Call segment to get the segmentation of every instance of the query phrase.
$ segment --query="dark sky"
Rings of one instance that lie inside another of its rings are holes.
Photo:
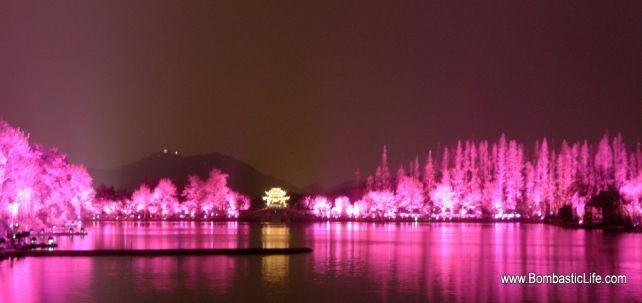
[[[133,161],[166,146],[188,155],[218,151],[245,161],[265,172],[302,186],[315,182],[330,186],[351,178],[356,167],[370,174],[384,144],[388,144],[393,162],[407,161],[429,148],[467,138],[497,138],[501,132],[530,144],[539,137],[595,140],[606,131],[621,132],[629,142],[642,140],[642,1],[510,1],[499,2],[474,1],[369,1],[325,3],[318,1],[277,2],[213,1],[4,1],[0,10],[0,118],[31,133],[34,140],[59,148],[73,160],[91,167],[107,168]]]

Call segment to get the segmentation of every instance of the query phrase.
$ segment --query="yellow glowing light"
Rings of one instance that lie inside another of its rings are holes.
[[[271,188],[270,190],[265,192],[265,196],[263,198],[264,201],[266,201],[266,206],[269,208],[276,208],[287,207],[287,202],[290,198],[284,190],[280,188]]]

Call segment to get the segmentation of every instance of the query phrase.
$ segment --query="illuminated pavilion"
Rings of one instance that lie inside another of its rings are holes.
[[[263,198],[264,201],[266,201],[266,208],[287,208],[287,202],[290,198],[284,190],[280,188],[271,188],[270,190],[265,192],[265,196]]]

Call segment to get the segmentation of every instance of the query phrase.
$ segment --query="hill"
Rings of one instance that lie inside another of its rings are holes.
[[[249,165],[232,157],[217,153],[191,156],[186,157],[172,153],[159,152],[132,163],[107,170],[101,169],[88,169],[94,180],[94,185],[97,187],[101,185],[112,186],[117,189],[134,190],[143,182],[153,183],[161,178],[170,178],[181,190],[186,183],[189,175],[198,175],[203,179],[207,178],[209,171],[214,167],[228,174],[228,183],[231,188],[250,197],[258,197],[268,188],[276,186],[281,187],[290,192],[300,192],[297,188],[287,182],[271,176],[265,175]]]

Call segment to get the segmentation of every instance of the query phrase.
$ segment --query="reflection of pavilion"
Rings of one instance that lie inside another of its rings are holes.
[[[281,255],[275,255],[273,256],[264,256],[261,258],[262,268],[261,267],[262,277],[266,282],[278,284],[283,283],[287,278],[289,271],[289,256]],[[263,248],[286,248],[290,247],[290,227],[286,225],[263,225],[261,228],[261,243]]]
[[[251,211],[247,211],[243,213],[241,219],[253,221],[274,222],[286,222],[297,221],[310,220],[311,218],[306,212],[297,209],[285,207],[286,208],[279,207],[275,208],[265,208]]]
[[[288,248],[290,243],[290,226],[283,224],[274,225],[270,224],[262,224],[261,229],[261,244],[262,248]]]
[[[269,283],[279,284],[285,282],[288,276],[289,272],[289,261],[290,256],[280,255],[273,255],[271,256],[265,256],[261,257],[261,273],[263,280]]]

